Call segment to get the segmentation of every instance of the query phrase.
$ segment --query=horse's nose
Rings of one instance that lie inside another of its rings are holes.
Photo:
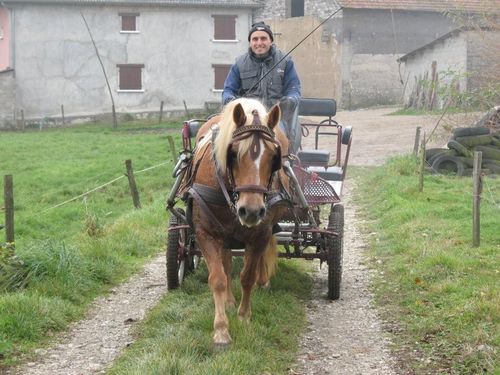
[[[253,208],[242,206],[238,208],[238,215],[240,219],[241,222],[246,225],[254,225],[258,223],[264,216],[266,212],[266,208],[264,206],[256,208]]]

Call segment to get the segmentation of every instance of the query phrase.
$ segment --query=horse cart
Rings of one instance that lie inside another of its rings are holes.
[[[289,188],[285,198],[288,207],[278,223],[273,225],[273,234],[281,247],[278,256],[285,258],[302,258],[310,260],[317,259],[328,265],[328,298],[339,299],[342,269],[344,223],[344,209],[341,199],[343,184],[346,174],[352,138],[352,127],[338,124],[333,118],[336,113],[336,102],[331,99],[322,99],[302,98],[293,118],[300,122],[297,128],[305,136],[314,134],[314,148],[307,151],[303,145],[296,155],[289,154],[284,157],[280,166],[289,178]],[[195,270],[202,254],[189,217],[189,206],[184,209],[175,206],[182,199],[186,175],[193,167],[193,156],[196,151],[193,139],[204,120],[190,120],[183,123],[182,132],[183,149],[173,172],[175,182],[168,198],[167,209],[172,213],[169,224],[166,255],[167,281],[169,290],[180,286],[185,276]],[[243,255],[244,251],[238,243],[234,241],[226,246],[231,246],[232,255]],[[318,149],[328,141],[330,150]],[[322,119],[318,121],[307,120],[312,117]],[[268,197],[268,203],[274,197]]]

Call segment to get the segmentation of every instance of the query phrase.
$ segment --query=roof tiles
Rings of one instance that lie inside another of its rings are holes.
[[[338,3],[345,8],[372,9],[384,9],[407,10],[436,11],[440,12],[445,11],[487,12],[500,13],[500,0],[338,0]]]
[[[261,6],[256,1],[248,0],[3,0],[4,3],[14,3],[37,4],[75,4],[98,5],[131,5],[176,6],[187,6],[210,7],[228,7],[255,8]]]

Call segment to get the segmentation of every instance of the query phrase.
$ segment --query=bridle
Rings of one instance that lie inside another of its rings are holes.
[[[275,134],[271,128],[262,124],[259,117],[257,110],[252,110],[253,120],[251,125],[241,126],[233,132],[231,141],[228,145],[226,154],[227,164],[226,175],[230,184],[227,189],[221,178],[223,177],[218,177],[219,183],[228,202],[231,208],[234,209],[237,201],[238,201],[240,192],[261,193],[267,196],[270,191],[275,173],[281,169],[281,145],[277,140]],[[277,151],[273,159],[270,177],[266,187],[261,185],[247,184],[236,186],[233,171],[233,165],[232,148],[234,143],[253,137],[252,143],[249,150],[250,155],[253,160],[257,159],[261,152],[260,139],[275,145]],[[232,191],[232,196],[230,199],[227,190]],[[216,175],[220,176],[219,171]]]

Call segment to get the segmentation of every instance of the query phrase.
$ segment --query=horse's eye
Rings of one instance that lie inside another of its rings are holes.
[[[232,150],[231,149],[228,153],[228,160],[230,160],[231,161],[236,159],[237,155],[236,151]]]

